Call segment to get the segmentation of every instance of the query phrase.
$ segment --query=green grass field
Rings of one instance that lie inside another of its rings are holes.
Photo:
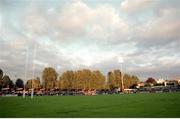
[[[24,100],[22,97],[0,97],[0,117],[78,117],[134,117],[180,117],[180,93],[159,93],[154,94],[134,94],[114,95],[110,95],[88,96],[52,96],[34,97],[34,100],[27,96]]]

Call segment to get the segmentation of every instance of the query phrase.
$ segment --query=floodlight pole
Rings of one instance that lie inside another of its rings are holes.
[[[119,64],[120,62],[121,68],[121,91],[124,92],[124,88],[123,75],[122,67],[123,63],[124,62],[122,57],[119,57],[118,60]]]

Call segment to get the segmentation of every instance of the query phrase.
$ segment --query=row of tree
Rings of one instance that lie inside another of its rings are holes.
[[[64,72],[59,78],[59,80],[57,80],[58,75],[54,68],[48,67],[43,70],[43,76],[42,74],[43,82],[43,87],[45,87],[47,89],[57,88],[64,89],[111,89],[118,88],[118,87],[122,88],[122,79],[123,77],[124,87],[125,88],[129,88],[131,87],[139,81],[138,77],[133,75],[132,76],[128,74],[124,74],[119,70],[115,70],[111,72],[108,72],[107,79],[99,70],[93,71],[92,71],[88,69],[84,69],[76,71],[72,71],[72,70]]]
[[[11,89],[16,88],[24,88],[24,81],[22,79],[18,78],[15,82],[15,83],[12,81],[8,75],[4,75],[3,71],[4,70],[0,69],[0,90],[3,88],[7,88]],[[25,86],[25,87],[30,88],[31,88],[29,84],[29,81],[31,80],[28,80]],[[40,84],[40,79],[39,82]]]
[[[99,71],[92,71],[88,69],[82,69],[84,70],[74,71],[67,71],[63,73],[59,79],[59,87],[63,88],[64,89],[104,89],[106,85],[105,78],[105,76]]]
[[[14,85],[13,81],[7,76],[8,75],[3,76],[3,72],[0,68],[0,88],[7,88],[5,87],[12,88],[12,87],[19,88],[24,88],[29,89],[33,87],[33,88],[37,89],[44,88],[48,90],[48,89],[52,89],[56,88],[61,89],[107,89],[122,88],[122,78],[123,76],[124,88],[129,88],[131,87],[139,81],[138,77],[133,75],[132,76],[128,74],[123,74],[120,70],[116,70],[109,72],[108,71],[107,78],[98,70],[94,71],[88,70],[90,69],[85,69],[74,71],[70,70],[63,73],[62,74],[59,78],[59,81],[58,79],[58,75],[55,69],[51,67],[48,67],[44,69],[42,73],[42,82],[41,84],[40,78],[32,79],[28,80],[25,85],[22,79],[17,79]]]

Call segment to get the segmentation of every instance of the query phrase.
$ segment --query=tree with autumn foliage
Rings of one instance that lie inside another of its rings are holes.
[[[109,87],[109,89],[112,89],[120,87],[121,89],[122,85],[122,79],[123,81],[124,88],[129,88],[131,87],[139,81],[138,77],[133,75],[132,76],[128,74],[124,73],[126,74],[123,74],[123,77],[121,76],[122,74],[120,71],[121,70],[115,70],[112,72],[108,72],[107,78]]]
[[[109,88],[110,89],[111,89],[115,88],[115,83],[116,85],[115,80],[114,73],[112,72],[108,72],[107,78],[108,80],[107,84]]]
[[[48,67],[44,69],[43,72],[42,76],[43,80],[43,84],[44,88],[48,90],[48,89],[52,89],[55,88],[56,84],[57,77],[58,75],[55,69],[51,67]]]
[[[109,89],[112,89],[120,87],[120,89],[122,84],[121,77],[122,79],[121,75],[122,75],[120,71],[121,70],[115,70],[112,72],[108,72],[107,76],[108,75],[107,77],[108,81]]]
[[[101,89],[105,88],[105,77],[101,72],[97,70],[98,71],[92,71],[88,69],[82,69],[84,70],[72,71],[67,71],[62,74],[59,79],[59,85],[61,89]]]
[[[40,79],[38,77],[35,79],[31,79],[26,82],[25,88],[28,89],[34,88],[35,89],[40,89],[41,87]]]
[[[73,83],[74,84],[75,77],[74,79],[74,72],[72,71],[67,71],[65,72],[61,75],[61,76],[59,80],[60,86],[62,89],[73,89],[74,87]]]
[[[93,71],[91,75],[90,85],[91,87],[89,88],[94,89],[104,89],[105,87],[105,77],[98,69],[97,71]]]
[[[123,78],[124,84],[124,88],[129,88],[138,83],[139,79],[137,76],[132,75],[132,76],[128,74],[124,74]]]

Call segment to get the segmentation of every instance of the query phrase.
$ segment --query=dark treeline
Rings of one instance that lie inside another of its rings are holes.
[[[58,88],[56,89],[107,89],[122,88],[122,83],[121,85],[122,79],[123,76],[124,88],[130,88],[134,86],[139,80],[137,76],[127,74],[123,73],[119,70],[116,70],[108,72],[107,76],[104,76],[99,70],[93,71],[88,69],[84,69],[75,71],[70,70],[66,71],[63,73],[58,77],[58,74],[55,69],[51,67],[48,67],[44,69],[42,73],[42,81],[41,83],[40,78],[32,79],[28,80],[24,86],[24,84],[23,80],[19,78],[16,80],[15,85],[12,81],[7,75],[3,76],[3,72],[0,68],[0,89],[3,88],[24,88],[29,89],[33,88],[37,89],[44,88],[47,90]]]

